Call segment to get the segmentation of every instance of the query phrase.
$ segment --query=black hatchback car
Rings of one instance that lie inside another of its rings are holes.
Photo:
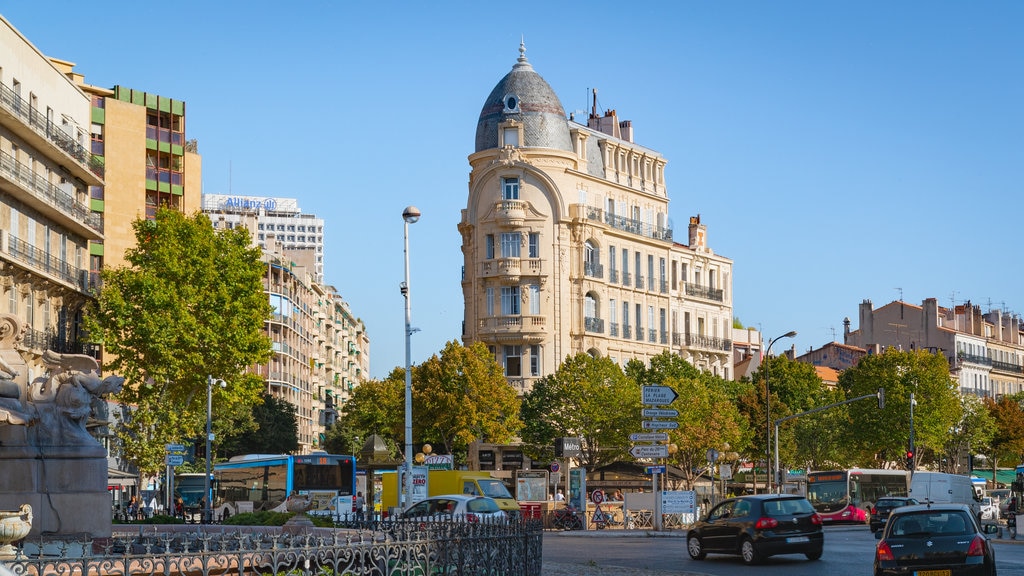
[[[993,576],[996,572],[994,550],[988,536],[997,532],[998,526],[990,524],[980,527],[970,508],[965,505],[948,505],[924,504],[899,508],[892,512],[883,530],[875,534],[881,540],[877,543],[874,564],[874,576],[940,575],[947,576]]]
[[[804,554],[809,560],[818,560],[822,555],[824,539],[821,518],[806,499],[800,496],[775,494],[763,494],[727,499],[711,509],[707,516],[694,524],[687,534],[687,549],[691,558],[702,561],[709,552],[740,555],[745,564],[754,564],[769,556],[781,554]]]
[[[881,529],[885,524],[892,510],[899,507],[909,505],[915,505],[919,503],[916,499],[908,497],[882,497],[877,500],[875,504],[871,509],[869,524],[871,532],[874,533]]]

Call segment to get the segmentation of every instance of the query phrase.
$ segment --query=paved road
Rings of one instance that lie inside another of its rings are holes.
[[[622,531],[584,533],[556,532],[546,534],[544,540],[544,576],[664,576],[675,575],[750,576],[751,571],[736,557],[710,554],[705,561],[693,561],[686,554],[684,532],[665,534],[628,534]],[[826,528],[825,549],[822,560],[811,562],[800,556],[780,556],[771,558],[757,568],[757,574],[781,576],[816,576],[822,574],[833,576],[861,576],[871,573],[875,539],[865,526]],[[1024,540],[1013,541],[996,539],[997,568],[1000,576],[1024,576]]]

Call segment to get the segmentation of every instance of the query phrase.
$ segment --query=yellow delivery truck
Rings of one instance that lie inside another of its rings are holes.
[[[486,496],[494,499],[500,508],[511,515],[518,514],[520,509],[518,504],[501,480],[493,477],[485,471],[443,470],[429,470],[428,475],[427,496],[451,494],[470,494]],[[394,472],[381,473],[382,482],[381,509],[385,514],[397,507],[400,489],[398,485],[398,474]]]

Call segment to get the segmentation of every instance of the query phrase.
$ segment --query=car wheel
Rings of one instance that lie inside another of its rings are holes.
[[[823,548],[816,548],[805,553],[805,557],[806,556],[808,560],[813,561],[819,560],[821,557],[823,552]]]
[[[758,563],[760,560],[760,556],[753,541],[749,538],[744,538],[740,546],[740,551],[743,562],[749,565]]]
[[[696,536],[692,536],[687,541],[687,550],[691,558],[695,560],[704,560],[707,554],[703,548],[701,539]]]

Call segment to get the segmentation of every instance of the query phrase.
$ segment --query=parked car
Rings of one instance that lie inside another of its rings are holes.
[[[800,496],[777,494],[761,494],[728,499],[713,507],[703,519],[695,523],[687,534],[687,551],[693,560],[703,560],[709,552],[740,555],[745,564],[754,564],[766,557],[781,554],[803,554],[810,560],[818,560],[822,555],[824,539],[821,518],[806,499]]]
[[[906,497],[883,497],[878,499],[872,508],[869,521],[869,527],[872,533],[881,529],[885,524],[892,510],[902,506],[918,504],[917,499]]]
[[[489,497],[457,494],[430,497],[414,504],[407,508],[396,517],[400,519],[422,521],[448,521],[477,522],[504,522],[508,519],[495,500]]]
[[[883,530],[876,533],[877,543],[874,564],[874,576],[906,576],[910,574],[947,574],[951,576],[988,576],[996,573],[994,551],[988,535],[998,533],[998,526],[993,524],[979,525],[970,506],[960,504],[925,504],[899,508],[892,512]]]
[[[1000,517],[1000,511],[997,502],[992,497],[986,496],[982,498],[981,505],[981,520],[998,520]]]

